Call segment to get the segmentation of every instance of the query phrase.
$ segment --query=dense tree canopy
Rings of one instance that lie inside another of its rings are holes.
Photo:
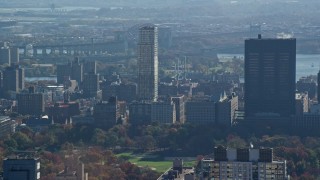
[[[0,143],[0,158],[14,153],[18,150],[37,150],[40,157],[42,165],[41,172],[43,176],[48,178],[52,177],[64,168],[64,155],[72,153],[76,149],[82,152],[81,160],[85,165],[87,172],[95,177],[103,177],[106,179],[111,179],[115,176],[120,177],[117,179],[148,179],[148,177],[157,177],[159,174],[147,168],[140,168],[126,161],[125,158],[118,159],[113,153],[130,150],[131,151],[144,152],[151,151],[162,157],[169,156],[185,156],[198,157],[213,153],[213,147],[219,145],[236,148],[247,147],[252,144],[256,147],[272,147],[274,150],[274,155],[276,159],[280,159],[287,160],[287,165],[288,173],[295,179],[317,179],[320,175],[319,165],[320,155],[320,137],[316,136],[301,136],[277,134],[271,133],[267,134],[261,133],[254,134],[246,133],[244,129],[230,128],[211,126],[198,126],[189,124],[181,125],[165,125],[153,124],[149,125],[132,126],[128,125],[117,125],[107,131],[102,129],[87,125],[66,126],[60,125],[53,125],[40,132],[34,132],[28,128],[22,128],[11,136],[5,137]]]

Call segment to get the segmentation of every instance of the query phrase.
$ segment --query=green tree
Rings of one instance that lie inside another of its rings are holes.
[[[156,145],[155,139],[150,135],[145,135],[147,136],[138,137],[136,138],[136,142],[138,147],[143,149],[146,150],[150,150],[155,148],[155,143]]]
[[[29,148],[33,147],[33,142],[26,134],[19,132],[18,132],[13,135],[13,139],[17,142],[19,150],[25,150]]]
[[[15,139],[11,138],[7,138],[9,139],[4,140],[4,144],[6,147],[7,148],[11,148],[12,150],[17,149],[18,145]]]
[[[108,147],[114,147],[119,144],[117,144],[119,139],[117,135],[116,134],[112,132],[108,132],[106,136],[105,145]]]
[[[94,131],[92,138],[92,140],[91,140],[94,144],[102,146],[105,144],[106,140],[106,132],[101,129],[96,128]]]

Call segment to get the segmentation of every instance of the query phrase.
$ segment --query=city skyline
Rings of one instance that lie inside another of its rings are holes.
[[[14,160],[14,164],[9,165],[4,162],[0,175],[6,177],[8,171],[14,178],[28,170],[37,172],[37,179],[88,179],[125,180],[184,179],[188,180],[229,179],[264,179],[293,180],[320,179],[320,104],[319,99],[320,85],[316,75],[319,71],[320,48],[319,44],[320,24],[318,19],[320,3],[315,0],[302,1],[256,0],[227,1],[223,0],[169,0],[149,2],[145,0],[113,1],[104,2],[97,0],[86,2],[80,0],[77,4],[55,0],[48,2],[41,0],[21,2],[15,0],[2,2],[0,10],[0,99],[0,159]],[[35,161],[23,162],[35,158],[42,165],[33,166]]]

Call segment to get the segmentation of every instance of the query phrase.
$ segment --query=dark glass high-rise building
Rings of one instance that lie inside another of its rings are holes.
[[[9,91],[20,92],[18,91],[24,89],[25,84],[24,81],[25,76],[24,73],[24,69],[16,65],[11,65],[13,66],[6,67],[6,68],[3,72],[3,87],[5,91]]]
[[[158,98],[158,31],[156,26],[144,26],[139,29],[138,55],[138,95],[140,100],[151,100],[156,101]]]
[[[317,96],[318,104],[320,104],[320,70],[317,75]]]
[[[273,116],[288,117],[295,114],[295,85],[296,63],[296,39],[262,39],[260,34],[258,39],[249,39],[245,40],[245,117],[266,116]]]

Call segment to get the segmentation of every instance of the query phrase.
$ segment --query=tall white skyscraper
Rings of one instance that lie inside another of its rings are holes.
[[[156,26],[145,26],[140,28],[139,32],[138,55],[138,95],[140,100],[150,100],[157,101],[158,97],[158,30]]]

